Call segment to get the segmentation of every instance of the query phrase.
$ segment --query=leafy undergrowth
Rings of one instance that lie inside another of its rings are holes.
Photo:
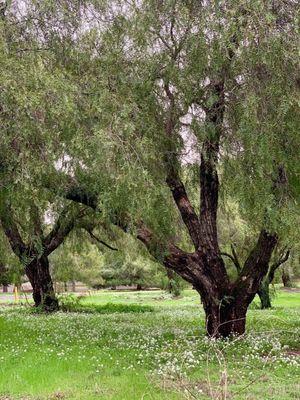
[[[136,313],[153,312],[155,307],[148,305],[135,304],[113,303],[109,302],[105,304],[94,304],[92,303],[82,304],[82,297],[78,297],[72,294],[67,295],[63,295],[59,297],[60,310],[66,312],[94,313],[102,314],[119,313]]]
[[[0,313],[0,398],[37,400],[64,399],[105,399],[128,400],[189,399],[284,400],[299,399],[300,349],[299,307],[278,307],[268,311],[250,310],[248,314],[247,336],[220,341],[206,339],[204,332],[204,315],[199,303],[193,300],[194,292],[190,291],[179,300],[159,299],[160,295],[147,293],[139,294],[140,300],[155,308],[155,312],[137,313],[112,312],[108,314],[60,312],[50,315],[41,314],[33,315],[23,308],[5,308]],[[127,300],[134,302],[137,295],[123,293],[116,295],[115,304],[121,304],[124,295],[124,305],[131,305]],[[102,292],[100,306],[106,301],[111,302],[110,293],[106,297]],[[297,300],[300,306],[300,296],[292,299],[294,305]],[[88,304],[88,299],[84,299],[81,304]],[[288,297],[284,300],[288,305]]]

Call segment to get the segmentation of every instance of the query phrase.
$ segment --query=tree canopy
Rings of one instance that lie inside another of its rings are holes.
[[[213,1],[200,2],[179,0],[157,1],[94,1],[65,2],[29,1],[22,6],[14,1],[3,8],[0,24],[1,61],[0,96],[1,128],[4,134],[0,152],[2,226],[7,236],[12,237],[10,226],[14,226],[14,237],[18,239],[22,230],[19,222],[8,221],[9,211],[23,216],[24,234],[30,243],[39,235],[43,247],[55,242],[57,246],[63,242],[62,229],[69,234],[85,206],[94,210],[97,223],[112,225],[138,238],[155,258],[193,285],[199,293],[205,308],[208,333],[213,336],[226,336],[234,332],[244,333],[247,309],[268,269],[272,254],[279,241],[289,243],[297,241],[299,212],[299,143],[298,6],[294,1],[268,3],[260,0],[243,2]],[[230,275],[221,246],[229,247],[228,233],[235,230],[237,221],[243,232],[251,235],[250,245],[236,276]],[[53,207],[59,216],[50,233],[37,235],[36,211]],[[66,207],[76,209],[71,225],[65,222]],[[51,253],[35,250],[35,259]],[[230,219],[229,227],[222,222]]]

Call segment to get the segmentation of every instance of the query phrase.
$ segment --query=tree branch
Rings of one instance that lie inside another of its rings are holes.
[[[29,251],[28,248],[22,239],[21,235],[20,235],[18,227],[15,221],[12,209],[10,204],[1,193],[0,200],[0,219],[2,227],[7,238],[10,244],[12,250],[19,259],[24,261],[24,257],[28,256]]]
[[[217,169],[219,146],[219,141],[221,137],[225,103],[224,94],[224,80],[221,80],[213,85],[213,94],[217,99],[211,107],[206,110],[206,119],[208,124],[213,126],[215,131],[213,138],[208,138],[204,141],[201,152],[200,177],[200,187],[201,191],[200,204],[200,218],[201,238],[204,246],[218,249],[217,226],[217,212],[218,206],[219,184]]]
[[[242,268],[241,269],[241,265],[238,258],[235,248],[233,244],[231,244],[231,246],[232,254],[235,260],[235,264],[238,272],[240,272]]]
[[[240,265],[238,261],[234,256],[230,254],[225,252],[224,252],[219,253],[223,256],[225,256],[231,259],[231,260],[235,266],[237,270],[238,274],[239,273],[241,269]]]
[[[43,183],[45,188],[49,190],[56,195],[63,197],[66,199],[71,200],[77,203],[80,203],[89,207],[97,211],[98,195],[79,184],[73,177],[57,172],[54,179],[48,176],[44,176]],[[64,185],[61,184],[63,181]]]
[[[43,242],[44,248],[45,246],[44,254],[47,255],[51,254],[65,239],[75,226],[77,220],[82,214],[82,210],[72,215],[71,216],[69,212],[69,208],[67,205],[60,214],[51,232],[47,236]]]
[[[270,260],[273,251],[277,243],[278,239],[277,235],[268,233],[266,230],[261,230],[258,240],[245,262],[243,267],[234,285],[234,292],[235,296],[247,297],[250,302],[257,292],[261,281],[267,273]]]
[[[113,251],[118,251],[118,249],[111,246],[102,240],[97,237],[97,236],[93,234],[92,230],[90,230],[87,228],[84,229],[89,233],[89,234],[94,241],[103,245]]]
[[[164,157],[164,161],[167,172],[166,183],[171,191],[172,195],[183,221],[187,228],[196,251],[199,248],[200,242],[199,234],[200,228],[199,218],[192,205],[187,194],[185,187],[179,176],[178,167],[178,160],[173,148],[169,148]],[[170,102],[169,113],[165,126],[165,131],[167,138],[171,139],[174,134],[175,122],[175,98],[169,87],[169,82],[164,82],[164,89]]]
[[[272,283],[276,271],[281,265],[287,261],[290,255],[290,249],[288,249],[285,254],[284,254],[275,262],[270,266],[268,277],[269,281],[269,283]]]

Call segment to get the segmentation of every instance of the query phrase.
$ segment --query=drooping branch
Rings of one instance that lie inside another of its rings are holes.
[[[226,252],[221,252],[220,254],[223,256],[230,258],[233,263],[235,264],[235,260],[233,256],[230,254]]]
[[[96,194],[90,193],[86,190],[81,189],[79,185],[75,185],[68,188],[65,194],[65,198],[69,200],[75,201],[75,202],[83,204],[92,208],[96,210],[98,201]]]
[[[9,202],[6,200],[4,195],[0,197],[0,215],[1,225],[13,251],[17,257],[21,260],[28,256],[28,249],[21,236],[14,216],[12,208]]]
[[[140,223],[137,232],[137,238],[145,245],[149,252],[157,261],[162,263],[167,269],[171,269],[187,281],[194,285],[196,281],[199,288],[200,286],[204,294],[208,296],[209,294],[209,289],[212,285],[212,278],[210,272],[201,261],[197,252],[193,253],[188,253],[182,250],[171,241],[164,243],[157,239],[151,230],[142,223]]]
[[[48,234],[43,243],[44,247],[44,254],[47,255],[51,254],[58,246],[60,246],[68,235],[73,229],[78,219],[84,214],[84,210],[79,210],[78,212],[70,211],[70,207],[66,206],[60,214],[53,228],[49,234]]]
[[[226,257],[230,258],[233,263],[235,266],[238,273],[241,271],[241,266],[235,249],[233,244],[231,244],[231,248],[232,254],[225,252],[221,252],[221,255]]]
[[[242,268],[241,269],[241,265],[234,246],[235,245],[231,244],[232,255],[233,255],[235,262],[236,267],[238,272],[240,272]]]
[[[91,229],[85,228],[85,229],[89,234],[91,238],[92,238],[95,243],[99,243],[103,245],[113,251],[118,251],[118,249],[114,247],[111,246],[99,238],[95,235],[93,233]]]
[[[75,180],[75,178],[59,172],[56,172],[56,175],[53,177],[45,176],[43,180],[43,184],[45,188],[50,190],[54,194],[65,198],[65,199],[74,201],[74,202],[82,204],[92,208],[92,209],[97,210],[98,199],[98,195],[87,188],[83,186]]]
[[[157,240],[154,235],[152,231],[142,223],[140,223],[137,232],[137,237],[146,247],[151,255],[158,261],[164,264],[165,267],[174,271],[177,273],[189,282],[193,284],[193,277],[190,272],[189,267],[190,263],[189,259],[190,255],[182,250],[171,242],[166,243],[164,244]]]
[[[274,276],[277,269],[289,259],[290,253],[290,249],[281,255],[281,257],[270,266],[268,276],[269,283],[272,283],[273,279],[274,281]]]

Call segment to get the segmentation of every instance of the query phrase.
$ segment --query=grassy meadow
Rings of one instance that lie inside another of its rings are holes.
[[[300,399],[300,292],[277,290],[273,309],[265,311],[257,309],[254,303],[248,313],[247,336],[220,341],[207,340],[204,331],[204,314],[195,290],[186,290],[180,298],[174,299],[163,291],[119,292],[113,291],[98,291],[81,299],[80,304],[87,306],[97,305],[99,309],[108,303],[117,305],[116,309],[110,305],[105,313],[90,313],[60,312],[50,315],[35,314],[29,306],[2,306],[0,317],[0,400],[20,399],[26,400],[77,399],[155,400],[160,399],[275,399]],[[131,304],[151,306],[144,312],[137,312],[140,308],[130,309]],[[121,303],[124,307],[118,308]]]

